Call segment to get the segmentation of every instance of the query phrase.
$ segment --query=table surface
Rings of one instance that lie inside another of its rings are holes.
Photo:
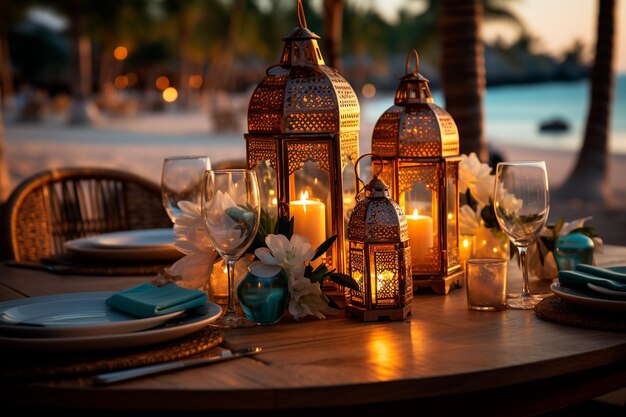
[[[264,350],[255,356],[184,371],[156,376],[106,387],[93,387],[90,376],[66,380],[8,384],[0,390],[4,402],[27,407],[59,406],[73,409],[200,410],[238,410],[272,410],[272,415],[293,413],[293,409],[317,407],[340,410],[390,411],[416,405],[421,412],[478,411],[483,415],[497,414],[506,407],[506,415],[528,415],[589,399],[626,386],[626,333],[589,330],[561,325],[539,319],[532,311],[510,310],[498,312],[468,311],[465,289],[461,287],[444,296],[422,291],[415,294],[410,317],[402,322],[364,323],[345,318],[342,311],[323,320],[305,318],[299,322],[286,318],[276,325],[226,331],[223,346],[236,348],[259,345]],[[118,290],[149,281],[153,277],[103,277],[56,275],[42,271],[0,266],[0,300],[78,291]],[[626,264],[626,247],[607,246],[598,259],[601,265]],[[521,279],[516,262],[509,265],[509,286],[519,286]]]

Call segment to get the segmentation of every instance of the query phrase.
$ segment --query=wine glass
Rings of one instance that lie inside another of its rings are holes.
[[[523,287],[519,298],[509,298],[508,307],[516,309],[531,309],[541,300],[541,296],[531,294],[529,288],[527,250],[534,242],[546,223],[549,211],[549,189],[545,161],[521,161],[519,162],[502,162],[497,164],[496,169],[493,200],[496,218],[502,230],[509,238],[519,251],[523,276]]]
[[[219,319],[212,323],[213,326],[226,328],[254,326],[258,323],[249,320],[238,313],[235,308],[235,294],[234,281],[235,264],[254,240],[259,225],[260,215],[260,194],[256,175],[253,171],[242,169],[229,169],[227,170],[209,170],[205,172],[202,190],[202,214],[206,227],[209,239],[217,252],[227,264],[228,286],[228,304],[227,311]]]
[[[195,203],[200,207],[203,180],[205,171],[211,169],[210,161],[208,156],[191,155],[193,156],[174,156],[165,158],[162,167],[161,188],[163,205],[172,222],[175,223],[175,217],[183,213],[177,204],[181,201],[187,201]]]

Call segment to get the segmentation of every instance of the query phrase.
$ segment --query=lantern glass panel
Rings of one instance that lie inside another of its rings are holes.
[[[342,188],[343,208],[343,216],[344,224],[347,225],[351,214],[356,204],[355,196],[356,194],[356,184],[355,167],[352,160],[348,159],[342,171],[343,189]],[[345,227],[346,235],[345,237],[347,241],[347,227]],[[347,244],[346,249],[347,251]]]
[[[370,257],[369,264],[371,292],[371,298],[372,306],[379,307],[392,307],[398,305],[399,283],[398,273],[399,267],[399,257],[395,245],[370,245],[369,252]]]
[[[330,184],[330,173],[320,168],[318,162],[309,160],[302,164],[302,168],[290,174],[289,178],[290,216],[294,217],[294,233],[307,237],[312,247],[316,248],[323,243],[332,232],[330,228],[332,224],[331,211],[332,206]],[[321,263],[321,257],[316,263]]]
[[[458,220],[457,216],[458,210],[458,164],[448,164],[447,168],[446,187],[446,193],[447,235],[447,252],[448,256],[447,265],[448,268],[454,267],[459,264],[458,237]]]

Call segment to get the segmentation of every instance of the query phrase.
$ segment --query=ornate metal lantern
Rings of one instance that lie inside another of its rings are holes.
[[[376,123],[372,139],[372,152],[382,157],[382,162],[373,162],[382,165],[381,177],[390,187],[393,197],[406,213],[409,234],[412,250],[413,288],[430,287],[438,294],[447,294],[451,288],[461,286],[464,277],[459,257],[459,227],[458,223],[459,203],[458,183],[459,151],[459,139],[457,127],[450,114],[433,102],[427,79],[418,73],[419,60],[417,51],[413,50],[407,55],[405,75],[401,79],[395,97],[395,105],[386,110]],[[409,72],[412,56],[415,61],[415,71]]]
[[[382,180],[375,176],[364,188],[364,199],[357,197],[358,201],[351,215],[348,227],[349,255],[349,273],[359,286],[359,290],[346,289],[346,316],[353,317],[363,321],[376,321],[380,319],[404,320],[410,312],[413,295],[411,275],[411,252],[407,224],[404,213],[398,204],[390,198],[389,189]]]
[[[360,122],[360,111],[357,97],[351,86],[336,70],[325,65],[317,41],[319,37],[307,28],[301,1],[297,1],[299,25],[284,38],[285,44],[280,64],[269,68],[264,78],[253,93],[248,108],[248,132],[245,136],[248,168],[252,169],[261,161],[269,160],[277,175],[277,201],[286,203],[290,213],[295,219],[295,232],[308,237],[315,248],[329,237],[336,234],[338,238],[324,260],[330,267],[345,273],[345,227],[354,204],[357,183],[354,173],[354,162],[358,156],[358,137]]]

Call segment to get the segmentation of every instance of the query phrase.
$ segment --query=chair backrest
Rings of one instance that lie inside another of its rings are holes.
[[[68,240],[116,231],[168,227],[172,225],[162,205],[160,186],[135,174],[119,170],[100,168],[63,168],[40,172],[22,181],[12,192],[4,208],[2,235],[3,258],[24,261],[38,262],[41,258],[65,252],[64,243]]]

